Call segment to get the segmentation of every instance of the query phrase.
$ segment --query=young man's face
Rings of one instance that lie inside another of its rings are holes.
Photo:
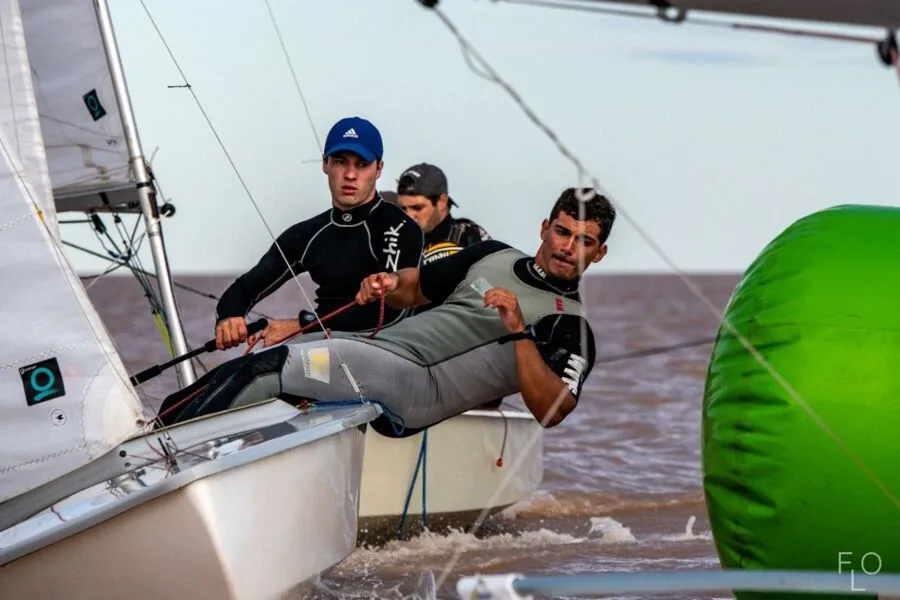
[[[408,215],[418,223],[425,233],[429,233],[439,224],[447,214],[447,201],[445,196],[441,196],[437,201],[437,203],[433,203],[429,197],[421,195],[398,195],[398,203]]]
[[[382,170],[383,162],[368,162],[357,154],[346,151],[341,151],[323,159],[323,172],[328,176],[328,182],[333,201],[338,208],[347,209],[362,205],[374,197],[376,184]]]
[[[542,243],[539,250],[540,264],[551,276],[566,280],[577,280],[591,263],[599,262],[607,253],[607,245],[599,243],[600,225],[595,220],[580,221],[561,211],[552,221],[544,220],[541,229]]]

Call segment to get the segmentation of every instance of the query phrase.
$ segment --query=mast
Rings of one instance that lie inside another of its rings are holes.
[[[132,170],[136,179],[141,209],[144,219],[160,289],[163,306],[175,352],[179,357],[189,351],[178,311],[162,233],[153,185],[147,171],[128,91],[123,67],[119,54],[107,0],[94,0],[101,34],[120,111]],[[190,360],[177,364],[182,387],[193,383],[196,377]]]

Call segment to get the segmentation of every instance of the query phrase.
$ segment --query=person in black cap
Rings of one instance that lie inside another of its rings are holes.
[[[450,212],[450,208],[457,205],[449,196],[447,178],[443,171],[436,166],[426,163],[420,163],[405,170],[398,179],[397,202],[420,226],[425,233],[425,247],[423,257],[423,266],[452,255],[469,246],[492,239],[484,229],[470,219],[453,217]],[[498,398],[479,407],[484,409],[499,408],[504,398]],[[432,303],[413,308],[413,314],[420,314],[432,308]]]
[[[397,194],[396,192],[388,190],[380,190],[378,193],[380,194],[384,201],[388,202],[392,204],[398,205]]]
[[[487,232],[477,224],[469,219],[451,216],[450,208],[457,205],[449,195],[447,178],[442,170],[436,166],[426,163],[421,163],[405,170],[398,179],[397,202],[420,226],[425,233],[425,247],[422,264],[428,264],[436,260],[449,256],[470,245],[491,239]]]
[[[223,294],[216,308],[215,336],[218,349],[223,350],[248,342],[247,354],[260,340],[266,348],[304,329],[305,333],[322,330],[315,313],[302,309],[296,318],[271,320],[262,332],[248,337],[246,316],[250,309],[298,274],[307,272],[316,286],[316,311],[320,317],[354,302],[361,281],[373,273],[419,267],[424,245],[423,231],[397,205],[384,201],[376,190],[376,183],[383,169],[383,147],[381,135],[372,123],[357,116],[337,121],[326,138],[322,167],[327,177],[332,199],[332,207],[316,216],[286,228],[254,267],[236,279]],[[380,306],[373,304],[353,307],[328,319],[327,328],[334,331],[353,332],[372,332],[379,326]],[[235,359],[217,367],[166,400],[160,412],[202,387],[225,366],[227,371],[240,367],[244,360]],[[392,325],[408,315],[410,311],[385,306],[381,327]],[[165,425],[174,418],[174,414],[162,420]]]

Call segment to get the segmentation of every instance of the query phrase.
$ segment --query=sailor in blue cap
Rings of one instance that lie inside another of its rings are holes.
[[[250,349],[261,340],[266,348],[304,329],[304,333],[321,330],[312,311],[302,310],[290,318],[270,320],[263,332],[248,337],[246,316],[252,307],[274,292],[295,275],[307,272],[316,286],[316,313],[326,315],[354,301],[362,280],[375,273],[418,267],[422,258],[424,243],[423,231],[398,205],[384,201],[375,187],[383,168],[383,144],[380,132],[369,120],[355,116],[339,120],[329,131],[323,152],[322,170],[326,174],[331,195],[331,207],[317,215],[288,227],[255,265],[235,280],[223,294],[216,308],[215,338],[219,349],[232,348],[249,341]],[[335,331],[360,332],[375,331],[381,317],[377,304],[355,306],[329,319],[328,328]],[[409,311],[387,306],[381,324],[382,328],[394,324],[407,315]],[[205,384],[217,370],[213,370],[166,401],[175,401]],[[232,361],[223,365],[238,366],[243,361]]]

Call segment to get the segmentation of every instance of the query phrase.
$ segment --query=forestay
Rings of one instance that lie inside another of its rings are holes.
[[[138,197],[133,176],[130,171],[127,143],[93,0],[20,0],[21,14],[34,84],[36,103],[43,134],[56,208],[60,211],[84,210],[112,205],[121,208],[126,204],[137,210]]]
[[[28,52],[23,42],[18,0],[0,0],[0,21],[4,58],[2,71],[10,85],[0,86],[0,258],[2,278],[0,301],[5,322],[0,347],[0,502],[27,492],[93,460],[137,432],[145,415],[117,351],[81,284],[50,231],[56,220],[52,210],[38,210],[50,204],[46,181],[47,165],[35,112],[34,90],[29,86]]]

